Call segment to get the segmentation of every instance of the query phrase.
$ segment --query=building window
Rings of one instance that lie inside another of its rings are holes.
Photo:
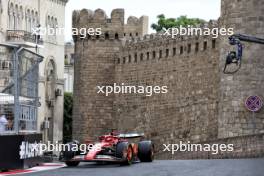
[[[144,57],[143,53],[141,53],[140,56],[140,60],[143,61]]]
[[[129,55],[129,57],[128,62],[131,63],[131,55]]]
[[[166,49],[166,56],[168,59],[169,55],[169,49]]]
[[[111,19],[107,19],[107,23],[111,23]]]
[[[118,58],[117,61],[118,64],[120,64],[120,58]]]
[[[162,50],[160,50],[159,53],[159,58],[162,58]]]
[[[182,56],[183,52],[183,46],[181,46],[180,49],[180,53]]]
[[[150,53],[148,52],[147,52],[147,59],[148,61],[150,57]]]
[[[48,41],[54,43],[56,42],[56,34],[57,36],[56,31],[57,31],[56,28],[58,28],[58,22],[57,18],[56,18],[52,16],[48,15],[46,20],[46,24],[47,28],[51,28],[55,30],[54,31],[53,35],[50,35],[46,34],[48,35],[47,38]]]
[[[25,25],[26,23],[25,30],[28,32],[30,32],[30,14],[29,10],[27,10],[25,18]]]
[[[195,52],[198,52],[199,50],[199,45],[198,41],[195,45]]]
[[[203,48],[204,52],[207,48],[207,41],[204,41]]]
[[[31,21],[30,32],[33,32],[33,28],[36,28],[36,20],[34,15],[35,15],[34,11],[32,9],[31,13],[30,17],[31,15]],[[53,21],[53,18],[52,19]]]
[[[134,58],[134,62],[137,63],[137,53],[135,53]]]
[[[107,31],[105,34],[105,39],[109,39],[109,35]]]
[[[14,30],[14,21],[15,23],[14,19],[14,15],[15,11],[14,12],[14,7],[13,3],[11,3],[9,9],[9,28],[10,30]]]
[[[156,52],[154,50],[152,53],[152,58],[155,59],[156,57]]]
[[[173,48],[173,56],[177,55],[176,54],[176,48]]]
[[[0,27],[2,25],[1,22],[2,24],[1,19],[3,17],[1,17],[3,9],[2,8],[2,0],[0,0]]]
[[[118,33],[115,34],[115,39],[118,40],[119,38]]]
[[[214,40],[216,39],[212,40],[212,48],[215,49],[216,47],[216,40]]]
[[[14,16],[14,25],[13,29],[16,30],[18,29],[18,25],[19,21],[18,23],[19,19],[18,9],[18,5],[15,5],[15,10],[13,14]]]
[[[20,30],[21,29],[23,28],[23,19],[24,17],[23,12],[23,8],[24,7],[20,6],[19,11],[19,23],[18,25]]]
[[[191,51],[191,44],[188,44],[187,53],[190,53]]]
[[[126,62],[126,57],[123,57],[123,64],[127,63]]]

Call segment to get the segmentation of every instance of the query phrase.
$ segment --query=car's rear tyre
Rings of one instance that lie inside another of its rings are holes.
[[[70,167],[74,167],[78,166],[80,162],[78,161],[66,161],[65,164]]]
[[[125,165],[130,165],[132,164],[133,156],[133,151],[132,146],[127,143],[129,142],[119,142],[116,147],[116,157],[122,159],[123,162],[120,164]]]
[[[150,141],[141,141],[140,143],[139,141],[138,148],[138,157],[141,162],[152,162],[154,159],[154,146],[152,142]]]

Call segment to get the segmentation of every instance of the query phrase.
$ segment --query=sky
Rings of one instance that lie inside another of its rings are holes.
[[[213,19],[215,20],[219,18],[220,14],[220,8],[221,0],[69,0],[66,6],[66,13],[65,24],[66,32],[65,41],[72,41],[71,32],[71,18],[73,10],[80,10],[84,8],[88,9],[95,10],[99,8],[103,9],[107,14],[108,18],[110,16],[112,9],[121,8],[125,8],[125,14],[126,20],[130,16],[140,17],[143,15],[149,16],[149,34],[154,32],[150,27],[151,24],[157,22],[157,15],[163,14],[167,17],[176,18],[182,15],[186,15],[190,18],[199,18],[207,20]]]

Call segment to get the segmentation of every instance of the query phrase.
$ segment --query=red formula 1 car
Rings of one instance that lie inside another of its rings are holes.
[[[147,140],[136,142],[138,143],[133,143],[129,142],[128,138],[138,138],[143,137],[144,134],[130,133],[132,134],[117,134],[113,132],[107,135],[100,136],[98,142],[88,142],[83,146],[88,146],[85,151],[77,150],[77,148],[82,148],[80,144],[76,141],[67,144],[69,147],[66,148],[66,150],[62,151],[60,155],[60,161],[65,162],[67,166],[77,166],[81,162],[117,162],[121,164],[125,164],[130,165],[135,161],[148,162],[152,162],[154,159],[154,146],[152,142]]]

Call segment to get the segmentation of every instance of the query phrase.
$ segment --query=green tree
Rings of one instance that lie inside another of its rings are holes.
[[[152,29],[156,30],[156,32],[160,32],[170,28],[179,28],[180,26],[184,27],[188,27],[188,25],[193,26],[200,24],[205,23],[205,20],[197,18],[189,18],[186,16],[181,16],[177,18],[166,18],[164,14],[162,14],[157,16],[158,20],[158,22],[151,25]]]
[[[72,140],[72,120],[73,104],[73,94],[71,93],[64,93],[64,114],[63,131],[63,141],[64,143],[68,142]]]

